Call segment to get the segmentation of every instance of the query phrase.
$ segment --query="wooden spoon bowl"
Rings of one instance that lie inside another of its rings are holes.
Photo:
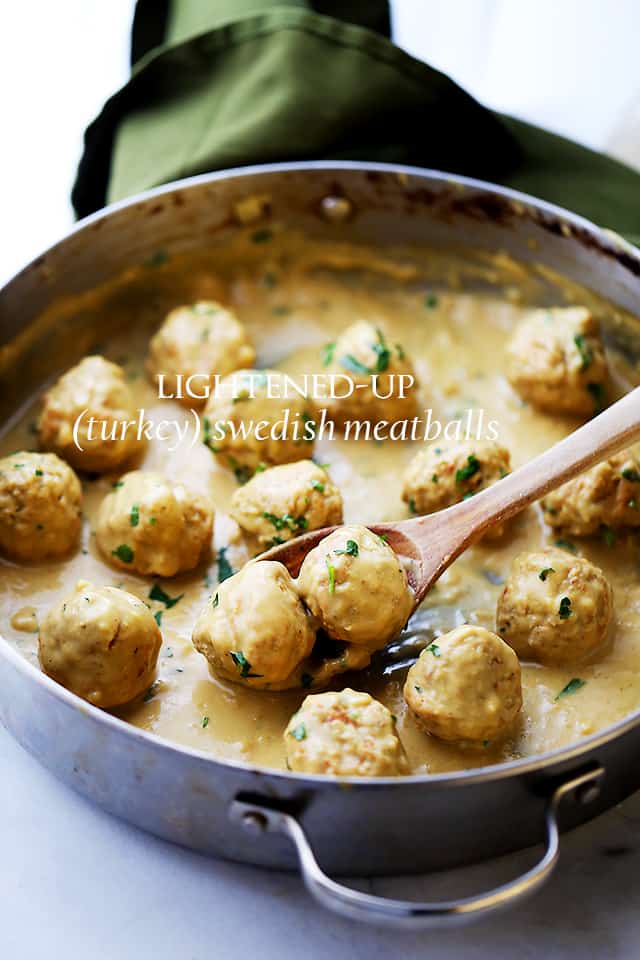
[[[397,554],[411,562],[408,566],[410,583],[415,593],[415,608],[420,603],[429,589],[460,554],[483,536],[490,527],[505,522],[532,503],[597,463],[627,447],[640,438],[640,386],[580,428],[542,454],[468,500],[433,514],[395,522],[367,525],[370,530],[384,536]],[[338,527],[333,526],[310,532],[267,551],[261,558],[282,562],[296,578],[307,553]]]

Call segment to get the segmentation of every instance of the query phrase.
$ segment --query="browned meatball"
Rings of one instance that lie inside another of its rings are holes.
[[[469,440],[450,446],[446,442],[432,444],[417,453],[405,470],[402,496],[413,514],[429,514],[451,506],[490,486],[509,473],[511,468],[509,451],[496,442],[487,440]],[[490,528],[485,536],[492,538],[502,536],[504,526]]]
[[[570,481],[557,490],[547,495],[541,503],[547,523],[573,536],[587,536],[607,528],[640,527],[640,463],[635,452],[628,451],[610,458]]]
[[[57,603],[47,614],[42,622],[39,637],[39,658],[43,670],[59,683],[96,706],[107,708],[127,703],[147,689],[153,679],[161,643],[161,632],[150,610],[143,601],[121,589],[108,586],[96,586],[86,581],[79,581],[73,593]]]
[[[601,340],[598,322],[585,307],[576,306],[567,308],[540,309],[532,311],[529,316],[518,325],[508,346],[507,356],[509,380],[521,397],[543,411],[587,416],[600,409],[603,404],[608,373],[607,361]]]
[[[341,691],[310,695],[303,702],[301,707],[291,718],[284,735],[288,767],[297,772],[343,776],[396,776],[409,772],[407,759],[395,728],[395,721],[389,710],[367,693],[346,688]]]
[[[78,470],[104,472],[113,470],[140,453],[144,446],[144,438],[138,438],[136,429],[130,425],[138,416],[122,368],[98,355],[87,357],[68,371],[46,392],[38,425],[40,441],[43,447],[56,453]]]
[[[301,460],[294,463],[272,467],[258,473],[248,482],[236,490],[231,501],[230,514],[244,531],[255,537],[263,548],[285,542],[305,532],[342,523],[342,496],[324,469],[309,460]]]
[[[479,626],[465,624],[439,637],[423,651],[408,673],[404,689],[406,702],[420,723],[427,731],[444,740],[481,742],[501,737],[512,728],[522,706],[521,675],[519,662],[513,650],[497,635]]]
[[[606,643],[612,618],[613,602],[612,590],[602,571],[589,561],[555,548],[547,548],[543,550],[520,554],[514,561],[498,602],[496,616],[497,631],[522,659],[562,665],[581,661]]]
[[[328,399],[324,404],[333,420],[343,425],[346,421],[386,421],[391,423],[410,418],[416,414],[416,387],[414,370],[401,345],[389,341],[384,331],[367,322],[361,321],[347,328],[337,341],[325,347],[326,372],[331,375],[349,376],[355,387],[350,395]],[[346,388],[340,387],[338,393],[347,393]]]
[[[82,488],[73,470],[56,455],[21,451],[0,460],[0,553],[20,561],[37,561],[62,556],[70,551],[77,542],[81,526]]]
[[[234,370],[251,367],[255,360],[255,351],[244,328],[233,312],[216,301],[204,300],[188,305],[177,307],[168,314],[160,328],[150,342],[146,369],[154,380],[160,374],[164,375],[165,391],[175,391],[177,386],[177,376],[181,374],[184,383],[189,377],[194,377],[190,393],[183,396],[182,402],[188,406],[200,406],[205,402],[207,392],[211,387],[211,379],[213,375],[225,376]]]

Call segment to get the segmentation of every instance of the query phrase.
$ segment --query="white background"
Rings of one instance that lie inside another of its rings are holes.
[[[0,960],[29,960],[46,956],[106,960],[138,958],[284,957],[385,958],[390,956],[472,958],[585,957],[612,958],[637,956],[640,924],[637,907],[637,848],[640,844],[640,800],[636,798],[566,839],[560,872],[536,899],[503,917],[462,933],[405,936],[358,927],[326,915],[311,903],[296,878],[208,860],[155,840],[104,815],[58,784],[0,730]],[[640,4],[635,0],[397,0],[393,5],[397,43],[448,73],[482,101],[620,156],[640,166]],[[84,129],[108,95],[126,79],[132,0],[22,0],[0,6],[0,84],[2,108],[0,281],[63,234],[72,220],[68,197]],[[455,878],[438,877],[436,881],[377,881],[373,888],[398,895],[455,893]],[[483,882],[496,871],[479,870]]]

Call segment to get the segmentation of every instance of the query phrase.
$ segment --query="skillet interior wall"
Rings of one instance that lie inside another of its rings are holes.
[[[211,276],[217,272],[227,273],[236,267],[256,272],[265,259],[264,248],[253,241],[257,228],[234,230],[208,249],[174,254],[161,247],[146,261],[131,266],[97,288],[58,298],[0,346],[0,418],[8,421],[31,394],[88,353],[99,352],[107,339],[134,327],[152,330],[172,307],[211,295]],[[624,366],[624,375],[631,385],[640,382],[640,321],[633,315],[541,264],[521,264],[505,253],[451,247],[447,249],[400,247],[384,250],[344,241],[312,240],[278,223],[269,244],[268,262],[299,263],[299,269],[348,271],[365,274],[368,285],[384,287],[401,282],[405,287],[492,293],[523,305],[546,305],[579,302],[589,306],[602,322],[606,342]]]
[[[637,363],[637,323],[631,318],[640,300],[640,274],[625,242],[614,235],[591,232],[585,222],[563,218],[562,211],[478,183],[433,172],[348,164],[298,164],[208,176],[156,191],[97,214],[29,266],[0,292],[0,418],[6,421],[34,389],[92,348],[103,336],[93,312],[98,294],[109,301],[108,328],[110,332],[136,321],[153,302],[159,307],[164,285],[169,307],[187,293],[190,277],[176,269],[183,255],[205,249],[216,259],[229,249],[259,259],[265,251],[251,248],[250,237],[259,229],[269,229],[291,239],[293,230],[334,243],[357,243],[407,258],[421,246],[420,269],[425,279],[443,286],[479,284],[518,289],[528,302],[544,304],[558,300],[557,289],[574,283],[586,289],[599,290],[596,300],[607,300],[609,335]],[[517,264],[527,268],[516,277],[512,268]]]

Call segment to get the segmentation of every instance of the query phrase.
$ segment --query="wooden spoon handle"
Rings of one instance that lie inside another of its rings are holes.
[[[640,438],[640,386],[596,417],[545,452],[519,468],[497,483],[464,502],[464,512],[470,534],[467,543],[476,541],[488,526],[507,520],[527,506],[588,468],[627,447]]]

